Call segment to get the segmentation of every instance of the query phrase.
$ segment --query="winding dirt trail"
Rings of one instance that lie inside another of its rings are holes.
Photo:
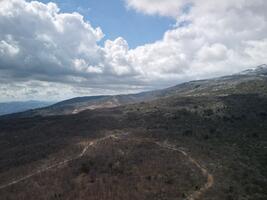
[[[149,141],[157,145],[162,148],[168,149],[173,151],[177,151],[184,155],[186,158],[198,168],[200,169],[202,173],[207,179],[206,183],[198,190],[194,192],[184,199],[185,200],[198,200],[208,189],[212,187],[214,183],[214,179],[212,174],[211,174],[203,167],[193,158],[190,155],[180,148],[177,148],[167,143],[162,143],[153,141]],[[99,142],[105,140],[109,138],[116,139],[116,140],[121,139],[120,136],[127,136],[128,134],[127,132],[126,134],[122,134],[118,135],[114,134],[92,141],[87,145],[84,148],[81,153],[77,156],[73,158],[64,160],[64,161],[55,164],[39,170],[33,173],[29,174],[25,176],[12,181],[3,185],[0,185],[0,190],[24,181],[31,178],[32,177],[42,173],[51,169],[59,167],[64,165],[70,162],[78,159],[84,156],[84,155],[89,148],[95,145]],[[130,140],[143,141],[145,140],[142,140],[138,139],[138,140],[134,139],[130,139]]]
[[[31,178],[31,177],[35,176],[44,172],[52,169],[55,168],[62,166],[70,162],[78,159],[84,156],[84,155],[90,146],[91,147],[95,145],[99,142],[105,140],[109,138],[114,138],[117,136],[111,135],[104,137],[90,142],[89,144],[85,146],[81,153],[77,156],[70,159],[66,159],[62,161],[44,168],[36,171],[36,172],[29,174],[23,177],[17,179],[5,184],[0,186],[0,190],[19,183]]]
[[[200,198],[207,190],[213,186],[214,182],[214,178],[212,174],[211,174],[203,167],[193,158],[190,155],[180,148],[176,148],[173,146],[167,143],[162,143],[156,142],[154,143],[163,148],[166,148],[173,151],[177,151],[181,153],[186,157],[187,157],[189,161],[195,165],[196,167],[200,169],[202,173],[207,179],[206,183],[198,190],[194,192],[187,197],[186,196],[185,200],[196,200]]]

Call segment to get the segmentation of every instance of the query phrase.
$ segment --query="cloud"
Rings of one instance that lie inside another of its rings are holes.
[[[226,0],[222,1],[204,0],[161,0],[126,0],[126,6],[146,14],[155,14],[163,16],[174,17],[177,21],[176,26],[171,30],[167,30],[162,40],[142,46],[130,51],[136,62],[132,65],[136,66],[141,65],[142,71],[146,74],[150,74],[150,80],[169,80],[169,82],[176,80],[186,80],[204,78],[237,72],[248,67],[254,66],[267,62],[267,58],[263,55],[266,50],[267,15],[265,11],[267,7],[267,2],[263,0],[250,1],[248,0],[238,0],[234,1]]]
[[[130,66],[129,61],[126,55],[128,51],[128,44],[124,39],[119,38],[114,41],[105,41],[105,47],[98,46],[98,42],[103,39],[104,35],[99,27],[95,28],[78,13],[65,13],[61,12],[57,5],[53,3],[46,4],[36,1],[14,0],[5,0],[0,2],[0,84],[6,88],[10,87],[10,93],[18,93],[17,97],[25,98],[25,95],[30,98],[34,97],[25,89],[17,91],[18,86],[27,87],[30,91],[36,87],[40,94],[35,94],[37,98],[42,98],[46,96],[40,93],[51,94],[51,87],[55,88],[55,91],[62,94],[52,96],[61,97],[69,97],[71,93],[75,96],[89,94],[125,93],[139,91],[147,87],[142,85],[142,81],[135,78],[136,73],[134,68]],[[2,91],[8,91],[1,88],[0,92],[1,100],[10,95]],[[72,91],[77,91],[76,95],[68,89],[62,88],[77,88]],[[28,84],[29,82],[42,83],[37,86],[34,84]]]
[[[267,50],[267,2],[263,0],[226,0],[222,1],[206,0],[125,0],[126,7],[150,15],[158,15],[176,19],[176,23],[171,29],[166,31],[162,39],[149,44],[145,44],[134,49],[130,49],[126,40],[121,37],[114,40],[105,40],[103,46],[99,46],[99,41],[104,40],[104,34],[99,27],[94,27],[78,13],[62,13],[55,3],[44,4],[37,1],[13,0],[1,0],[0,5],[0,99],[25,98],[34,98],[43,99],[50,95],[59,99],[82,95],[135,92],[143,90],[166,87],[184,81],[234,73],[249,67],[267,63],[267,58],[264,54]]]
[[[104,50],[106,54],[106,60],[105,60],[107,65],[110,65],[110,69],[112,74],[121,76],[124,75],[133,75],[134,71],[134,70],[130,65],[130,59],[128,53],[129,48],[128,45],[127,41],[120,37],[113,41],[107,40],[105,43]]]
[[[176,17],[185,12],[187,12],[191,4],[186,2],[189,2],[185,0],[126,0],[126,4],[127,8],[131,8],[143,13],[146,14],[152,15],[157,14],[163,16],[167,16]]]
[[[89,61],[91,66],[97,64],[102,60],[100,47],[96,43],[103,38],[103,34],[100,28],[93,28],[89,22],[84,21],[83,16],[77,13],[60,13],[59,9],[56,4],[52,3],[44,4],[36,1],[28,2],[21,0],[0,1],[0,35],[1,39],[0,44],[0,61],[1,59],[0,69],[4,68],[10,72],[22,77],[26,74],[31,74],[32,78],[49,74],[49,80],[57,81],[57,76],[68,76],[77,75],[83,72],[83,68],[77,68],[73,61],[77,59]],[[47,78],[43,77],[44,81]]]
[[[12,41],[7,41],[3,40],[1,41],[0,42],[0,50],[2,51],[0,51],[2,55],[6,55],[12,57],[18,54],[20,50],[17,46],[16,44],[12,44]]]

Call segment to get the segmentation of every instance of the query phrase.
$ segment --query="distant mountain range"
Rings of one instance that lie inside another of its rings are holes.
[[[34,101],[21,101],[19,102],[6,102],[0,103],[0,115],[4,115],[13,113],[22,112],[27,110],[39,108],[48,106],[54,103],[50,102]]]
[[[211,79],[192,81],[184,83],[165,89],[139,93],[137,94],[96,96],[78,97],[60,102],[47,107],[32,110],[17,114],[16,117],[43,116],[64,115],[75,114],[87,110],[92,110],[104,108],[110,108],[125,105],[154,100],[160,98],[164,98],[175,95],[180,97],[193,96],[218,95],[223,96],[233,94],[239,94],[259,92],[263,94],[267,94],[267,65],[263,64],[255,68],[246,70],[236,74]],[[39,107],[45,106],[45,104],[41,104]]]

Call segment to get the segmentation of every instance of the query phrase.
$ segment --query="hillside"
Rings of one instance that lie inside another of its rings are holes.
[[[23,112],[31,109],[35,109],[43,107],[46,107],[54,103],[50,102],[46,102],[36,101],[26,101],[24,102],[4,102],[0,103],[0,115],[5,115],[19,112]]]
[[[228,76],[204,80],[193,81],[180,84],[176,86],[165,89],[135,94],[124,95],[102,96],[81,97],[75,98],[60,102],[51,106],[39,109],[37,109],[15,115],[15,117],[44,116],[58,115],[75,114],[85,110],[91,110],[105,108],[110,108],[130,104],[149,101],[170,96],[177,95],[182,97],[189,96],[202,96],[209,95],[220,96],[232,94],[241,94],[254,93],[255,88],[262,94],[267,94],[267,65],[261,65],[254,69],[250,69],[237,74]]]
[[[255,69],[229,76],[207,80],[193,81],[163,90],[139,94],[143,98],[142,102],[134,103],[123,103],[119,106],[103,107],[96,109],[88,109],[72,115],[30,116],[22,118],[0,118],[0,199],[76,199],[83,200],[87,199],[98,200],[110,199],[137,200],[152,200],[157,199],[174,200],[179,199],[198,200],[263,200],[267,199],[267,133],[267,125],[266,66],[261,66]],[[109,97],[104,96],[85,100],[98,102]],[[78,103],[76,99],[53,106],[63,106],[67,104]],[[144,98],[149,97],[150,101]]]

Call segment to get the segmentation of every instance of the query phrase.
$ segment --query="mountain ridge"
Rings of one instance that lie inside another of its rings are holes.
[[[30,100],[28,101],[20,101],[4,102],[0,102],[0,116],[14,113],[26,111],[30,109],[38,109],[36,108],[46,107],[51,105],[55,102],[39,101],[34,100]]]
[[[256,92],[251,85],[255,84],[259,84],[263,94],[267,94],[267,87],[265,86],[267,83],[267,65],[264,64],[257,67],[242,71],[242,72],[226,76],[218,77],[209,79],[197,80],[186,82],[164,89],[157,90],[132,94],[110,95],[90,96],[78,97],[62,101],[47,107],[28,111],[5,117],[18,117],[41,116],[66,115],[75,114],[87,110],[92,110],[104,108],[111,108],[124,105],[150,101],[160,98],[163,98],[174,95],[181,96],[193,96],[218,95],[222,96],[232,94],[252,93]]]

